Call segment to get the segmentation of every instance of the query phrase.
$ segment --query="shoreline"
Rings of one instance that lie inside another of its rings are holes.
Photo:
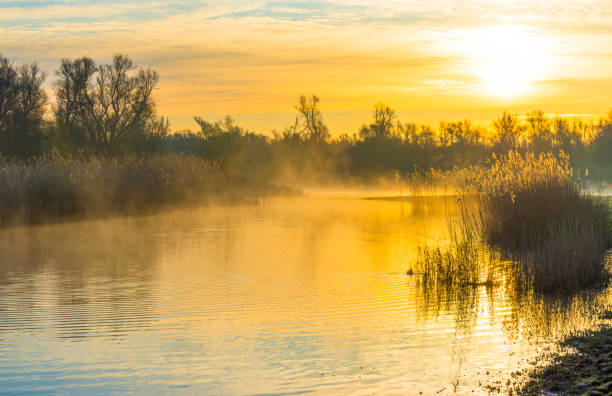
[[[533,367],[521,370],[514,379],[514,383],[508,390],[508,394],[529,395],[607,395],[612,394],[612,312],[609,308],[601,315],[597,324],[593,329],[582,331],[568,337],[557,344],[558,348],[537,357]]]

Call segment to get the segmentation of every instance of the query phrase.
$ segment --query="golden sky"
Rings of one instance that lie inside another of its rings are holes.
[[[521,113],[538,108],[548,113],[602,115],[612,106],[612,0],[579,1],[558,0],[522,1],[488,0],[471,1],[341,0],[326,1],[184,1],[179,5],[168,0],[138,1],[97,0],[61,1],[0,0],[0,53],[18,63],[36,61],[48,72],[51,87],[60,58],[88,55],[103,63],[117,53],[127,53],[139,66],[155,68],[161,77],[157,95],[159,112],[169,116],[175,129],[195,128],[194,114],[213,120],[229,113],[247,128],[264,133],[290,124],[298,95],[318,93],[325,118],[334,134],[356,132],[358,126],[369,119],[370,110],[379,100],[393,107],[404,121],[429,122],[467,118],[483,123],[505,110]]]

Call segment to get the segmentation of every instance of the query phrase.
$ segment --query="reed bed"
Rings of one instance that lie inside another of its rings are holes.
[[[563,154],[556,156],[550,153],[539,155],[510,152],[506,156],[494,157],[488,167],[471,169],[469,173],[459,174],[457,185],[465,186],[457,201],[456,209],[449,218],[450,244],[443,248],[420,247],[416,265],[417,271],[422,272],[426,281],[452,285],[483,283],[483,276],[490,277],[492,261],[515,263],[511,267],[500,265],[511,271],[510,277],[520,283],[523,290],[529,289],[548,294],[571,292],[603,283],[608,278],[607,265],[609,260],[610,236],[609,208],[604,201],[584,191],[569,165],[569,158]]]
[[[453,241],[446,247],[419,247],[417,258],[413,271],[422,276],[425,282],[447,285],[477,285],[480,281],[480,265],[482,253],[476,244],[469,240]]]
[[[151,211],[162,206],[205,202],[213,196],[222,196],[225,200],[256,193],[254,189],[263,188],[263,184],[253,187],[256,183],[248,185],[240,176],[230,174],[214,164],[194,156],[170,154],[159,154],[146,156],[126,156],[119,158],[64,158],[52,155],[25,162],[0,161],[0,224],[29,223],[38,223],[76,216],[93,216],[112,213],[130,213]]]
[[[463,227],[519,263],[521,277],[536,290],[548,293],[571,291],[591,286],[605,279],[606,271],[606,260],[610,233],[606,207],[600,200],[581,190],[579,183],[569,165],[568,157],[562,154],[558,158],[549,153],[537,156],[533,154],[522,155],[511,151],[507,156],[493,159],[490,167],[474,171],[474,176],[462,200],[460,221]]]

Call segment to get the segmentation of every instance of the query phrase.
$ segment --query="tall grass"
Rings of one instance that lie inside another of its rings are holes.
[[[521,155],[512,151],[506,156],[494,159],[489,168],[476,171],[462,204],[462,224],[491,245],[498,248],[507,255],[519,262],[521,276],[537,290],[545,292],[562,292],[590,286],[604,279],[609,236],[607,210],[601,201],[581,190],[569,164],[568,157],[563,154],[558,158],[549,153],[537,156],[530,154]]]
[[[607,264],[611,233],[608,213],[610,209],[603,200],[584,191],[569,165],[569,158],[562,154],[558,157],[551,154],[521,154],[511,151],[506,156],[494,157],[487,168],[472,168],[470,172],[457,174],[465,187],[459,197],[456,209],[449,218],[450,244],[443,248],[420,247],[415,269],[424,274],[424,281],[450,285],[466,285],[491,281],[492,261],[513,262],[514,266],[501,265],[500,268],[510,269],[506,277],[520,283],[520,289],[546,293],[571,292],[603,282],[607,276]]]
[[[488,252],[469,236],[460,238],[453,236],[448,246],[442,247],[419,247],[416,261],[414,266],[409,272],[421,274],[424,282],[430,284],[452,286],[473,286],[492,283],[492,274]]]
[[[200,203],[216,196],[225,200],[260,193],[266,188],[266,184],[253,181],[248,183],[239,176],[224,171],[214,164],[194,156],[182,155],[127,156],[120,158],[106,158],[102,157],[81,159],[49,156],[25,162],[0,161],[0,224],[22,223],[37,223],[69,217],[118,213],[150,211],[162,206],[189,203]]]
[[[461,242],[451,244],[450,248],[445,249],[440,247],[420,247],[418,253],[416,264],[416,272],[422,274],[425,280],[432,282],[449,285],[457,284],[462,285],[478,283],[479,256],[479,252],[474,245],[466,241]]]

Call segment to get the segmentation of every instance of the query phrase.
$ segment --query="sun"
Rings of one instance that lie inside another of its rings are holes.
[[[529,35],[522,29],[518,27],[496,27],[481,30],[475,35],[473,44],[475,65],[474,72],[483,85],[483,89],[490,94],[501,97],[512,97],[532,91],[536,82],[545,72],[550,63],[544,39],[535,35]]]

